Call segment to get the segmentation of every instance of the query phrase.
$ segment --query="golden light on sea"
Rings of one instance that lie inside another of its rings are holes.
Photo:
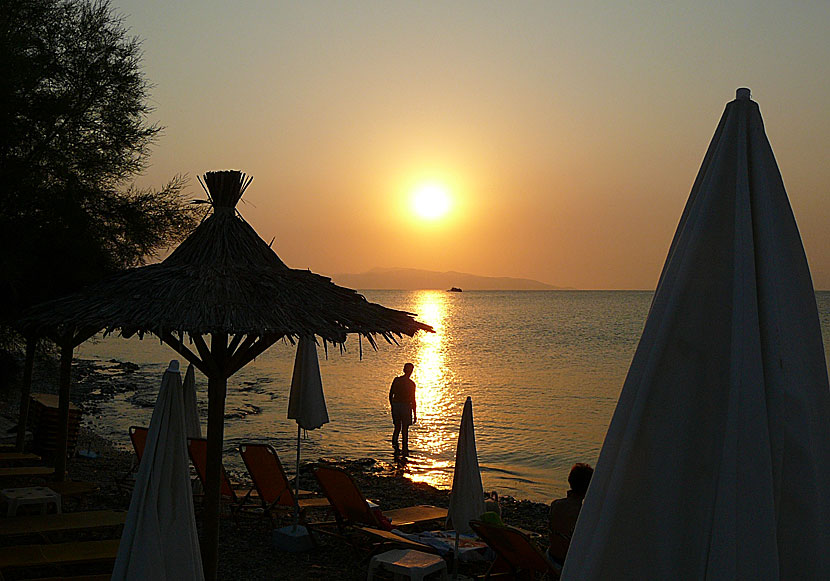
[[[455,446],[457,435],[448,431],[445,426],[446,415],[450,401],[450,384],[451,374],[447,364],[447,341],[445,321],[448,314],[447,296],[444,291],[421,291],[418,295],[413,310],[418,313],[418,319],[430,325],[435,329],[435,333],[421,333],[417,335],[418,347],[414,360],[415,368],[414,378],[417,385],[417,405],[419,429],[410,435],[415,448],[434,456]],[[446,485],[448,467],[447,462],[437,462],[430,466],[420,466],[421,473],[411,475],[413,480],[426,482],[433,485]]]

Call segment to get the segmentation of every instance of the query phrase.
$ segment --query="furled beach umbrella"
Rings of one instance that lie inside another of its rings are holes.
[[[459,538],[460,534],[469,534],[473,532],[468,521],[478,519],[485,511],[484,494],[476,448],[471,397],[467,396],[463,409],[459,432],[447,520],[445,526],[455,530],[455,536],[453,577],[457,577]]]
[[[112,577],[113,580],[163,580],[204,579],[190,483],[183,392],[178,360],[173,360],[163,375],[158,397],[152,416],[144,452],[136,479]]]
[[[485,511],[484,494],[476,448],[471,397],[467,397],[463,409],[459,433],[447,521],[447,528],[452,527],[456,532],[464,534],[473,533],[468,521],[478,519]]]
[[[293,370],[289,400],[288,413],[287,418],[295,420],[299,429],[311,430],[316,429],[329,422],[328,414],[323,390],[316,343],[312,335],[299,338]]]
[[[67,421],[72,348],[98,330],[119,331],[123,337],[152,333],[168,344],[208,377],[207,475],[202,546],[206,579],[216,579],[221,460],[223,444],[224,413],[227,379],[282,337],[293,341],[303,336],[316,335],[323,341],[343,345],[349,332],[364,336],[374,348],[377,335],[391,343],[401,336],[432,328],[415,320],[412,314],[375,305],[353,290],[337,286],[331,280],[306,270],[290,270],[234,209],[251,180],[238,171],[208,172],[203,179],[213,211],[163,262],[128,270],[65,298],[44,303],[29,310],[20,324],[25,333],[35,336],[49,335],[61,339],[61,415]]]
[[[188,366],[183,383],[184,406],[185,414],[186,433],[188,438],[201,438],[202,434],[198,409],[195,386],[195,373],[193,364],[191,362]]]
[[[299,341],[297,348],[292,377],[288,409],[288,418],[296,421],[297,429],[295,484],[295,498],[299,498],[300,482],[301,430],[311,430],[319,428],[329,421],[323,389],[316,344],[314,337],[302,336]],[[298,527],[299,515],[299,506],[295,506],[295,521],[290,534],[294,537],[300,536],[304,537],[308,535],[303,527]]]
[[[707,152],[679,224],[581,512],[562,575],[563,579],[830,579],[830,392],[813,286],[801,240],[757,104],[750,100],[749,89],[741,89],[726,109]]]

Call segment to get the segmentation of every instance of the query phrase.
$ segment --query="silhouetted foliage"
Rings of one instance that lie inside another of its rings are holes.
[[[182,195],[184,180],[178,176],[159,191],[135,189],[128,182],[146,166],[150,148],[161,127],[148,121],[150,87],[141,70],[140,40],[130,36],[123,22],[106,1],[34,0],[4,0],[0,17],[0,202],[0,323],[12,323],[22,308],[72,291],[121,269],[135,266],[184,237],[195,226],[197,215]]]

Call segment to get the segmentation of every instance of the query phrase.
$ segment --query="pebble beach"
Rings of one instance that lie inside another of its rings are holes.
[[[272,544],[272,528],[292,523],[290,516],[274,525],[261,515],[251,514],[234,519],[222,518],[220,526],[219,578],[248,580],[273,579],[366,579],[370,546],[361,551],[338,536],[314,533],[316,547],[308,552],[288,553],[277,550]],[[68,463],[69,479],[97,483],[99,490],[78,501],[67,502],[65,510],[129,509],[130,493],[117,485],[117,477],[128,473],[134,461],[134,453],[127,450],[128,437],[125,432],[123,442],[110,441],[82,427],[74,457]],[[449,493],[422,482],[415,482],[395,471],[393,466],[373,458],[309,458],[301,467],[302,487],[315,490],[316,484],[310,470],[316,462],[332,462],[350,473],[366,497],[384,509],[393,509],[415,504],[426,504],[448,507]],[[537,541],[544,549],[547,505],[503,496],[500,501],[503,521],[541,535]],[[86,412],[94,409],[95,398],[104,395],[94,389],[94,366],[80,359],[73,367],[73,377],[85,377],[84,388],[73,389],[72,402]],[[32,391],[36,393],[55,393],[57,367],[50,358],[36,362]],[[5,426],[15,425],[19,401],[19,388],[14,384],[0,394],[0,406]],[[460,572],[470,577],[485,574],[487,562],[474,562],[461,564]],[[252,484],[244,472],[230,471],[230,476],[244,491]],[[3,483],[3,487],[43,483],[31,481],[25,482]],[[196,503],[196,525],[201,529],[201,507]],[[325,515],[310,515],[309,522],[325,519]],[[67,537],[54,540],[66,542],[85,539]],[[24,577],[9,575],[8,579],[28,578],[31,572],[26,572]],[[101,573],[100,569],[80,573]],[[44,576],[54,575],[49,571],[42,571]],[[95,391],[95,397],[84,397]]]

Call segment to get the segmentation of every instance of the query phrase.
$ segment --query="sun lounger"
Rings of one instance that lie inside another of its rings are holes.
[[[130,439],[137,457],[138,462],[140,463],[145,448],[146,442],[148,436],[149,428],[136,426],[130,426],[128,430]]]
[[[147,427],[131,426],[128,429],[129,438],[135,453],[135,457],[126,473],[120,476],[114,476],[114,480],[117,488],[124,493],[130,493],[134,484],[135,474],[140,464],[141,459],[143,455],[149,430]]]
[[[36,579],[31,579],[27,581],[109,581],[113,577],[109,573],[105,573],[102,575],[74,575],[71,577],[40,577]]]
[[[23,516],[3,519],[0,529],[0,536],[39,535],[99,528],[114,527],[124,524],[127,513],[123,511],[99,510],[48,515]]]
[[[329,501],[325,498],[304,498],[303,494],[310,495],[312,492],[300,490],[301,498],[295,499],[294,491],[276,452],[273,447],[267,444],[245,443],[238,448],[257,492],[266,516],[273,517],[275,513],[293,511],[297,506],[302,520],[305,510],[316,508],[330,508]]]
[[[531,579],[536,572],[542,575],[547,574],[554,579],[559,579],[559,568],[552,563],[527,534],[513,527],[501,525],[486,524],[480,521],[471,520],[470,525],[479,537],[496,553],[497,557],[487,573],[485,580],[504,572],[513,577],[526,576]]]
[[[63,497],[81,497],[99,491],[100,487],[96,484],[91,482],[66,480],[62,482],[50,482],[46,484],[47,487],[59,493]]]
[[[220,471],[220,495],[225,504],[229,506],[233,516],[241,509],[248,508],[250,502],[260,505],[258,494],[256,489],[250,489],[245,494],[240,496],[228,477],[223,464]],[[206,438],[188,438],[188,452],[192,463],[201,482],[204,488],[206,482],[207,456],[207,442]]]
[[[359,526],[354,526],[355,530],[362,535],[367,538],[371,546],[371,550],[372,554],[393,548],[412,549],[430,553],[436,553],[437,551],[429,545],[408,539],[392,532],[379,529]]]
[[[360,524],[376,528],[397,528],[447,518],[447,509],[426,505],[414,506],[380,512],[370,507],[366,499],[349,474],[343,470],[328,466],[317,466],[314,471],[315,477],[334,510],[338,525],[342,533],[345,526]]]
[[[71,577],[40,577],[37,579],[31,579],[27,581],[109,581],[113,577],[109,573],[105,573],[102,575],[74,575]]]
[[[15,477],[46,477],[54,474],[54,468],[46,466],[26,466],[22,467],[0,467],[0,477],[4,477],[8,478]]]
[[[9,546],[0,548],[0,571],[11,568],[29,568],[70,565],[114,560],[117,555],[119,540],[107,540],[103,541],[92,541],[36,545]]]
[[[39,461],[42,459],[39,455],[31,453],[7,452],[0,452],[0,463],[7,464],[12,464],[18,462]]]

